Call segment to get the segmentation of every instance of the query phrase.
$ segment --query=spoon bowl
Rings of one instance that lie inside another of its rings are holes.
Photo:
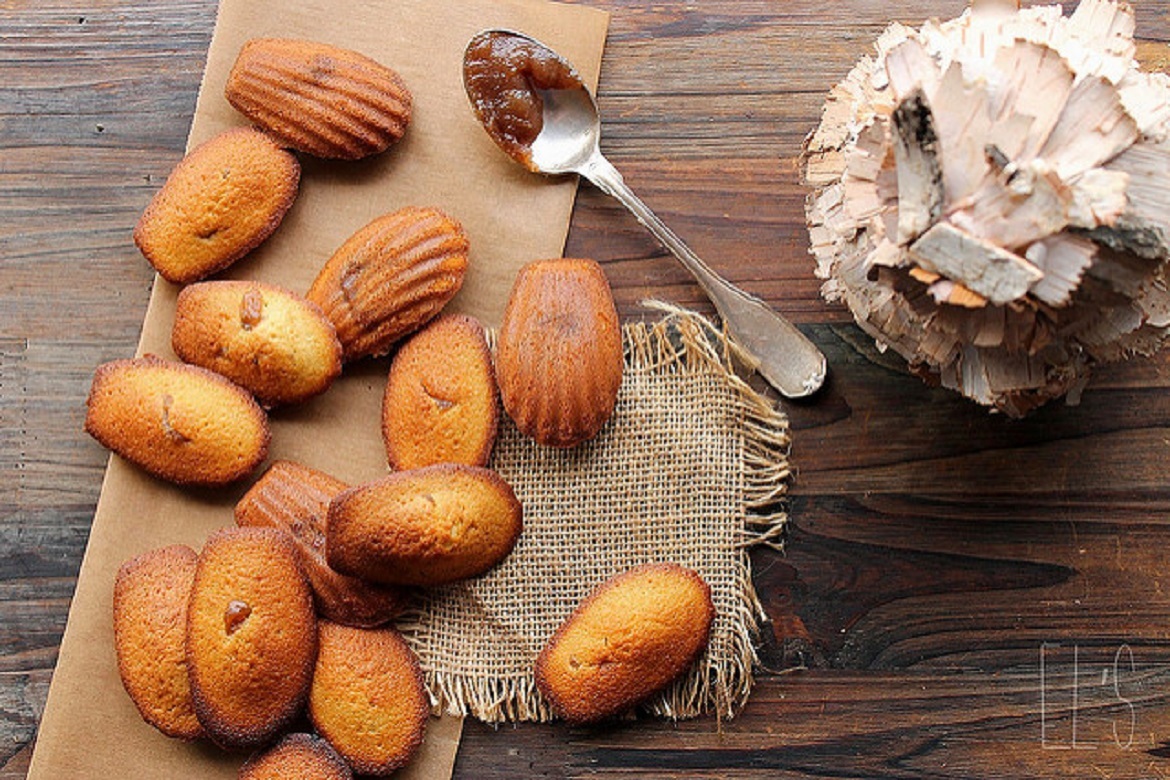
[[[464,84],[473,108],[488,133],[507,154],[532,171],[552,175],[577,173],[622,203],[690,271],[716,307],[728,331],[749,362],[781,394],[792,399],[809,395],[822,386],[827,370],[824,356],[805,335],[761,300],[741,290],[714,272],[631,191],[617,170],[600,152],[600,115],[595,100],[570,64],[543,43],[523,34],[506,30],[487,30],[473,37],[464,55]]]
[[[600,137],[600,116],[592,96],[586,88],[578,89],[538,90],[537,93],[543,104],[543,128],[531,144],[531,161],[537,172],[549,174],[561,174],[578,172],[598,148]]]

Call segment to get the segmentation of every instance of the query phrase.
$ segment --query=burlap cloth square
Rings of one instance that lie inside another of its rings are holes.
[[[790,477],[788,420],[774,404],[754,391],[735,374],[728,345],[721,333],[699,315],[671,309],[661,322],[624,326],[625,373],[614,417],[596,439],[570,451],[543,447],[521,435],[504,415],[491,464],[513,487],[524,508],[524,532],[509,559],[485,577],[431,591],[401,626],[421,659],[429,688],[441,709],[490,721],[550,720],[553,715],[535,687],[532,665],[544,643],[589,591],[608,578],[637,564],[671,560],[696,570],[710,586],[717,614],[707,652],[687,675],[643,707],[652,713],[672,718],[689,718],[710,711],[731,718],[748,698],[756,656],[752,641],[762,612],[752,587],[747,548],[754,543],[779,539],[786,519],[781,502]]]

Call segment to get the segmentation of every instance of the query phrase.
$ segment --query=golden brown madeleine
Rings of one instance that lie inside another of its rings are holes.
[[[255,748],[270,741],[300,713],[307,697],[317,650],[317,629],[311,594],[300,569],[295,548],[286,533],[266,528],[223,528],[210,536],[198,558],[188,615],[187,660],[196,713],[210,739],[227,748]]]
[[[609,580],[592,592],[559,628],[538,657],[535,667],[537,687],[558,714],[571,722],[582,723],[598,721],[625,712],[670,684],[691,666],[707,646],[714,610],[709,587],[695,572],[675,564],[661,563],[639,566]]]
[[[199,367],[166,361],[153,356],[116,360],[97,367],[87,402],[86,431],[103,445],[157,477],[180,484],[223,485],[241,478],[255,469],[266,457],[270,436],[267,415],[247,392],[218,374]]]
[[[189,740],[200,737],[203,732],[195,713],[188,676],[185,649],[187,610],[196,567],[196,553],[184,545],[175,545],[146,552],[124,563],[120,568],[115,579],[113,601],[113,619],[115,643],[119,671],[124,687],[145,721],[167,735]]]
[[[398,350],[391,365],[382,408],[382,430],[390,466],[398,471],[442,463],[456,463],[480,466],[486,465],[496,436],[498,417],[497,389],[491,357],[482,326],[476,319],[463,315],[443,315],[415,335]]]
[[[134,231],[134,240],[145,257],[164,279],[181,284],[194,282],[231,265],[273,234],[297,195],[301,168],[294,155],[280,147],[272,138],[252,128],[237,128],[223,132],[197,147],[180,162],[144,212]]]
[[[377,481],[348,490],[330,502],[326,546],[327,560],[338,571],[375,582],[425,586],[442,584],[481,575],[508,556],[522,530],[522,508],[511,487],[492,470],[478,467],[444,464],[391,474]]]
[[[592,260],[555,259],[530,263],[520,271],[509,298],[498,339],[496,369],[503,406],[520,431],[545,446],[570,447],[594,437],[613,413],[622,379],[623,351],[619,321],[609,285],[600,266]]]
[[[335,327],[347,361],[388,352],[394,343],[432,319],[461,288],[467,267],[469,244],[461,225],[435,208],[407,207],[376,219],[349,238],[326,263],[309,290],[306,298],[320,306]]]
[[[359,774],[386,775],[407,764],[421,745],[429,713],[429,700],[417,658],[398,632],[392,629],[364,630],[322,621],[320,625],[320,646],[309,703],[310,717],[317,730]]]
[[[226,82],[225,95],[229,103],[259,126],[268,131],[289,147],[320,157],[353,160],[384,151],[404,134],[411,118],[412,96],[400,76],[393,70],[355,51],[303,40],[267,38],[250,40],[243,46]]]
[[[254,394],[260,402],[268,406],[300,402],[325,391],[341,372],[341,347],[332,325],[316,305],[289,291],[276,286],[252,281],[208,281],[186,287],[179,293],[172,335],[172,347],[182,360],[220,373]]]
[[[295,542],[303,571],[313,591],[315,604],[320,615],[335,622],[360,627],[372,627],[383,624],[400,614],[407,602],[407,594],[399,588],[377,585],[338,573],[328,566],[325,557],[325,531],[328,505],[331,499],[348,488],[347,484],[327,474],[293,462],[280,460],[274,463],[236,505],[235,515],[238,526],[269,527],[287,531]]]
[[[315,735],[303,733],[293,733],[285,736],[273,746],[254,755],[240,767],[238,780],[352,780],[353,775],[349,766],[325,739]]]

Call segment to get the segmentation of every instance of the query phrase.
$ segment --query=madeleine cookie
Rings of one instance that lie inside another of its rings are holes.
[[[270,437],[267,416],[247,392],[216,373],[194,366],[170,362],[151,356],[117,360],[98,366],[88,398],[85,430],[100,443],[159,478],[180,484],[223,485],[248,475],[266,456]]]
[[[349,766],[327,742],[319,736],[303,733],[293,733],[285,736],[273,746],[253,756],[240,768],[238,780],[352,780],[353,775]]]
[[[124,687],[145,721],[168,736],[191,740],[204,734],[195,713],[188,676],[185,648],[187,610],[196,568],[196,553],[186,546],[176,545],[144,553],[124,563],[120,568],[115,579],[113,601],[113,622],[118,668]]]
[[[626,712],[670,684],[693,664],[706,647],[714,614],[709,587],[695,572],[674,564],[661,563],[639,566],[609,580],[592,592],[559,628],[538,657],[535,667],[537,687],[558,714],[573,723],[594,722]]]
[[[326,263],[305,296],[320,307],[333,324],[344,349],[344,360],[351,361],[365,356],[385,354],[395,343],[433,318],[460,289],[467,268],[469,245],[462,226],[435,208],[407,207],[376,219],[349,238]]]
[[[347,484],[324,473],[293,462],[281,460],[274,463],[236,505],[235,515],[238,526],[272,527],[288,532],[295,543],[303,571],[312,589],[318,613],[326,619],[351,626],[371,627],[383,624],[400,614],[407,601],[407,594],[399,588],[377,585],[338,573],[328,566],[325,557],[325,533],[328,505],[331,499],[348,488]]]
[[[194,282],[229,266],[260,244],[275,231],[296,197],[301,169],[295,157],[262,132],[249,128],[237,128],[223,132],[194,149],[177,166],[146,209],[134,231],[134,241],[151,265],[167,280],[181,284]]]
[[[325,391],[341,372],[341,347],[332,326],[317,306],[291,292],[275,286],[251,281],[208,281],[186,287],[179,293],[172,335],[172,347],[181,359],[219,373],[253,393],[261,403],[269,406],[300,402]]]
[[[417,657],[394,629],[363,630],[322,621],[320,625],[320,646],[309,702],[309,715],[316,729],[359,774],[386,775],[407,764],[420,748],[425,731],[430,705]]]
[[[496,382],[490,353],[481,323],[468,316],[450,315],[440,317],[410,339],[397,351],[391,366],[382,406],[382,431],[390,466],[398,471],[442,463],[484,466],[488,461],[496,435],[498,415]]]
[[[232,106],[291,148],[319,157],[353,160],[384,151],[404,134],[411,118],[412,96],[398,73],[359,53],[329,45],[302,40],[269,38],[249,40],[242,48],[225,85],[225,96]]]
[[[268,528],[225,528],[211,534],[198,558],[188,615],[187,660],[196,712],[202,725],[213,741],[226,748],[255,748],[270,741],[299,715],[307,697],[317,650],[317,633],[311,593],[300,571],[297,554],[287,534]]]
[[[570,447],[594,437],[613,413],[622,379],[623,351],[619,321],[609,286],[601,267],[592,260],[558,259],[532,262],[520,270],[507,305],[497,343],[496,370],[503,406],[520,431],[545,446]]]
[[[377,481],[347,490],[332,501],[329,508],[326,549],[329,565],[343,573],[380,583],[427,586],[442,584],[481,575],[503,560],[511,551],[522,530],[522,509],[510,486],[491,470],[477,467],[443,464],[389,475]]]

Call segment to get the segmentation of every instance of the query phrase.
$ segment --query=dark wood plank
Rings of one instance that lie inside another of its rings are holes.
[[[84,398],[96,363],[133,353],[153,278],[128,238],[136,217],[182,152],[214,18],[214,3],[47,2],[8,4],[0,9],[0,241],[4,259],[0,282],[0,500],[0,778],[24,777],[63,631],[107,456],[80,432]]]
[[[809,403],[789,404],[799,476],[790,505],[793,522],[787,553],[754,552],[756,583],[770,618],[761,638],[762,680],[742,716],[731,722],[638,722],[590,732],[551,726],[468,726],[455,775],[466,778],[595,776],[714,777],[1156,777],[1169,774],[1170,595],[1164,582],[1170,538],[1170,491],[1164,465],[1170,452],[1170,355],[1101,370],[1078,408],[1053,406],[1020,423],[1002,419],[914,379],[852,326],[847,312],[822,302],[807,253],[797,156],[827,91],[893,18],[910,24],[961,12],[963,0],[852,0],[834,5],[808,0],[707,0],[697,3],[595,0],[614,14],[602,76],[604,147],[635,189],[714,266],[790,315],[827,351],[833,371],[828,388]],[[152,277],[129,239],[137,215],[182,153],[214,18],[214,0],[47,0],[0,6],[0,523],[0,780],[24,778],[107,456],[79,432],[83,399],[95,364],[134,351]],[[657,296],[710,313],[700,291],[631,218],[594,189],[582,187],[567,251],[603,260],[624,317],[647,316],[638,301]],[[1170,3],[1145,0],[1136,4],[1143,60],[1170,64]]]
[[[684,723],[638,722],[591,730],[576,730],[557,725],[497,731],[478,723],[466,726],[456,777],[655,777],[760,778],[839,777],[894,778],[1157,777],[1164,768],[1166,714],[1164,690],[1168,680],[1165,665],[1144,663],[1124,645],[1048,645],[1035,647],[1035,665],[1044,652],[1044,680],[1031,670],[1005,671],[993,676],[958,669],[946,675],[929,672],[810,671],[768,679],[759,685],[741,717],[720,725],[704,720]],[[497,749],[501,739],[510,743],[507,751]],[[492,757],[473,763],[481,752]]]

